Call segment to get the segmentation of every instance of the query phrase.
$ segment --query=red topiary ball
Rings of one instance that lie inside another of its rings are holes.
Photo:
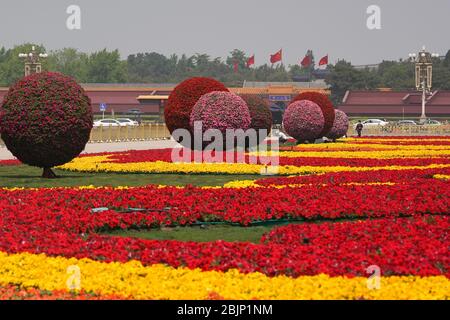
[[[223,91],[228,92],[228,89],[221,83],[211,78],[195,77],[186,80],[176,86],[170,95],[164,110],[165,122],[167,127],[171,134],[175,130],[181,128],[190,130],[190,125],[189,125],[191,110],[200,97],[207,93],[214,91]]]
[[[261,131],[261,129],[265,129],[267,134],[263,137],[261,137],[263,141],[270,132],[272,127],[272,114],[270,110],[269,103],[264,99],[256,95],[245,94],[240,96],[246,103],[248,107],[250,113],[251,121],[250,128],[255,129],[258,133],[258,144],[260,143],[259,138],[259,134]]]
[[[0,111],[0,129],[1,137],[12,154],[22,162],[29,165],[43,168],[49,172],[51,167],[61,165],[70,161],[81,153],[88,141],[93,124],[93,118],[90,100],[82,88],[71,78],[59,73],[46,72],[28,76],[20,80],[11,87],[4,99]]]
[[[292,103],[288,106],[283,116],[283,125],[286,133],[296,139],[300,143],[305,141],[314,142],[318,135],[323,130],[324,122],[324,118],[320,108],[316,103],[306,100],[300,100]]]
[[[317,104],[320,108],[324,117],[325,122],[322,131],[314,138],[320,138],[326,135],[332,127],[334,122],[335,114],[334,108],[332,103],[328,97],[324,94],[316,92],[303,92],[296,96],[292,101],[293,102],[303,100],[308,100],[313,102]]]
[[[335,118],[333,126],[329,132],[327,133],[326,137],[333,140],[340,138],[346,135],[349,125],[349,120],[347,116],[343,111],[339,110],[335,110]]]

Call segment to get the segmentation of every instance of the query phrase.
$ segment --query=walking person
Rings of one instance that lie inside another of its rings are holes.
[[[359,138],[360,137],[361,137],[363,126],[363,125],[360,120],[359,120],[356,126],[356,130]]]

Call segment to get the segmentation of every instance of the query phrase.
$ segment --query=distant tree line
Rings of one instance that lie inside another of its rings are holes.
[[[65,48],[60,50],[47,52],[49,56],[43,63],[44,70],[57,71],[72,76],[79,82],[86,83],[178,83],[189,77],[198,76],[212,77],[224,83],[228,86],[242,86],[244,80],[251,81],[295,81],[299,79],[315,79],[314,64],[306,68],[298,65],[291,65],[277,64],[273,66],[266,64],[258,66],[247,67],[246,63],[249,56],[243,51],[235,49],[224,59],[198,53],[191,56],[174,54],[167,56],[154,52],[133,54],[128,56],[126,60],[122,60],[118,50],[108,51],[106,49],[88,54],[73,48]],[[369,90],[384,87],[398,90],[414,88],[414,64],[407,60],[391,61],[382,61],[377,69],[355,69],[350,62],[342,60],[333,65],[328,65],[327,70],[326,82],[330,85],[332,98],[335,103],[339,103],[347,90],[365,89]],[[0,86],[8,86],[23,77],[23,63],[18,56],[19,52],[30,52],[32,44],[28,43],[10,49],[0,48]],[[433,77],[433,88],[438,89],[450,89],[450,49],[443,60],[436,58],[434,62]],[[41,46],[35,46],[39,52],[46,52],[45,48]]]

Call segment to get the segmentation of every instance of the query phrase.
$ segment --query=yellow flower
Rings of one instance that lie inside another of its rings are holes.
[[[10,254],[0,252],[0,285],[16,284],[25,287],[36,287],[42,290],[66,290],[71,283],[77,283],[81,289],[105,295],[116,295],[136,299],[205,299],[213,292],[227,299],[426,299],[450,299],[450,280],[444,276],[421,277],[417,276],[393,276],[381,277],[379,289],[368,289],[367,278],[361,277],[350,278],[342,276],[332,277],[323,274],[293,278],[285,276],[270,277],[257,272],[246,274],[241,273],[237,270],[230,270],[226,272],[212,271],[202,271],[198,269],[174,268],[162,265],[143,266],[139,261],[105,263],[88,259],[81,259],[58,257],[49,257],[43,254],[32,254],[28,253]]]
[[[268,167],[264,165],[236,163],[176,163],[159,161],[153,162],[119,163],[109,162],[108,156],[95,156],[91,157],[83,157],[77,158],[66,164],[58,168],[71,171],[92,172],[111,172],[134,173],[172,173],[195,174],[251,174],[258,175],[266,171],[273,171],[280,175],[292,175],[348,171],[398,170],[419,169],[444,168],[450,167],[450,164],[434,164],[426,166],[391,166],[369,167],[333,166],[293,166],[289,165]],[[302,154],[302,152],[291,152],[294,154]]]

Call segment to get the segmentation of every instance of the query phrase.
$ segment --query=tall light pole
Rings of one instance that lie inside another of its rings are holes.
[[[25,67],[24,71],[26,77],[27,76],[34,73],[41,73],[42,69],[41,57],[42,58],[46,58],[49,56],[45,53],[37,53],[36,50],[35,46],[32,46],[32,50],[28,54],[24,53],[19,53],[19,57],[24,59],[25,63]]]
[[[411,61],[415,62],[415,81],[416,89],[422,91],[422,110],[420,120],[422,123],[426,121],[426,112],[425,108],[426,102],[426,95],[431,92],[432,82],[432,58],[439,57],[439,55],[434,53],[430,53],[425,50],[425,46],[423,46],[421,51],[418,54],[412,53],[409,54]]]

